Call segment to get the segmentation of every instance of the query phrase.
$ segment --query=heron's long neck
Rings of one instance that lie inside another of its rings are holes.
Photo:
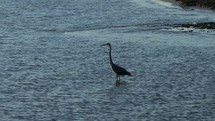
[[[111,51],[111,47],[110,45],[109,56],[111,65],[113,63],[112,58]]]

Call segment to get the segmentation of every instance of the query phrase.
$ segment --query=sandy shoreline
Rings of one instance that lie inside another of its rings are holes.
[[[181,2],[180,1],[172,0],[163,0],[161,1],[168,2],[169,2],[173,4],[173,5],[180,6]]]

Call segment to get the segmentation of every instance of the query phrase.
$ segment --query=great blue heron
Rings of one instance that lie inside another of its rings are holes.
[[[127,75],[132,76],[130,72],[129,72],[125,69],[113,63],[111,53],[112,48],[111,50],[111,44],[109,43],[106,44],[102,44],[101,46],[109,46],[109,58],[110,64],[112,68],[112,70],[116,73],[117,81],[116,80],[117,84],[120,80],[120,76],[123,75]]]

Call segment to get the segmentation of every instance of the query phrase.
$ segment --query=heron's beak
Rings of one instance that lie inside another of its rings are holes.
[[[107,44],[103,44],[100,46],[107,46]]]

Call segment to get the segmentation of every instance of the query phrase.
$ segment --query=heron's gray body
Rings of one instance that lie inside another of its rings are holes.
[[[109,56],[110,64],[112,69],[115,73],[117,77],[117,81],[119,81],[120,80],[120,76],[125,75],[127,75],[132,76],[130,72],[129,72],[125,69],[124,68],[117,65],[113,63],[111,53],[112,48],[111,50],[111,44],[109,43],[106,44],[101,45],[104,46],[105,45],[109,46]]]

